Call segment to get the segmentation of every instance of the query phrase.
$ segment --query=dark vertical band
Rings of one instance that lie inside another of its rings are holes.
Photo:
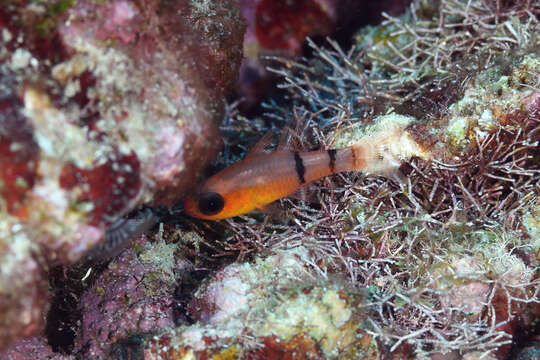
[[[352,166],[356,168],[357,166],[356,152],[353,145],[352,147],[351,145],[350,149],[353,162],[352,161]]]
[[[335,168],[336,154],[336,150],[334,149],[330,149],[332,150],[327,150],[327,151],[329,158],[329,167],[331,172],[334,173],[335,173]]]
[[[300,182],[300,183],[304,184],[305,182],[305,169],[302,158],[301,157],[298,152],[294,152],[295,166],[298,178]]]

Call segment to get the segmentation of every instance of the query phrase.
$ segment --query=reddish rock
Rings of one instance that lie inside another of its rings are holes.
[[[274,1],[270,0],[240,0],[239,2],[243,16],[247,24],[246,33],[244,39],[244,53],[245,57],[242,64],[238,81],[237,90],[246,101],[247,107],[252,106],[268,92],[271,84],[270,75],[265,68],[269,63],[260,59],[264,56],[273,55],[296,57],[301,55],[302,47],[307,37],[330,35],[334,30],[334,25],[339,1],[333,0],[304,0],[291,2],[283,0]]]
[[[34,186],[37,176],[37,169],[38,147],[33,137],[33,133],[32,128],[21,112],[22,104],[17,98],[8,96],[0,99],[0,195],[6,202],[7,211],[15,216],[26,217],[28,209],[24,207],[24,201],[26,197],[26,193]]]
[[[74,357],[53,352],[51,348],[47,343],[45,337],[40,336],[20,340],[16,342],[7,350],[2,354],[0,354],[0,360],[27,360],[36,359],[59,360],[68,360]]]
[[[34,253],[36,249],[30,240],[16,226],[9,229],[0,228],[0,315],[0,352],[19,338],[24,338],[39,334],[44,325],[44,315],[48,308],[48,285],[46,275],[40,264],[36,259]]]
[[[186,263],[174,254],[177,248],[175,244],[168,245],[160,241],[153,243],[145,243],[146,239],[143,237],[137,242],[146,249],[138,256],[134,250],[130,249],[124,252],[114,261],[107,268],[91,288],[84,293],[80,301],[80,308],[82,315],[82,322],[76,342],[75,352],[83,354],[86,359],[99,359],[106,358],[110,352],[112,344],[123,340],[133,334],[141,334],[174,327],[173,307],[175,303],[173,297],[177,277],[181,274]]]
[[[224,94],[236,79],[241,59],[244,25],[235,1],[201,2],[184,0],[172,2],[154,0],[143,3],[127,0],[100,1],[86,0],[35,1],[21,0],[0,3],[0,205],[6,216],[0,217],[0,259],[8,259],[13,266],[2,265],[0,276],[0,308],[7,316],[1,318],[0,350],[19,337],[32,335],[42,330],[48,302],[45,270],[49,265],[74,263],[100,243],[109,224],[143,203],[172,205],[194,184],[203,168],[216,156],[221,144],[217,126],[223,115]],[[24,240],[24,246],[13,240],[14,235]]]
[[[2,186],[0,193],[12,215],[27,219],[34,239],[42,244],[46,258],[68,262],[75,261],[100,239],[86,235],[85,227],[95,227],[91,232],[103,233],[105,226],[143,202],[170,205],[177,201],[195,182],[204,165],[215,156],[221,143],[216,126],[222,116],[224,93],[235,80],[242,55],[243,23],[233,0],[215,3],[183,1],[172,3],[153,1],[141,7],[133,1],[116,0],[103,3],[92,1],[67,1],[39,4],[24,1],[0,5],[1,57],[0,75],[5,89],[0,104],[0,155]]]
[[[298,55],[302,44],[306,36],[324,35],[330,33],[333,27],[333,20],[335,9],[335,2],[331,1],[303,0],[292,2],[284,0],[260,0],[257,5],[255,15],[255,34],[262,47],[273,50],[289,51]]]
[[[242,110],[249,110],[256,106],[261,99],[274,91],[275,80],[265,67],[280,68],[275,64],[263,58],[267,56],[275,56],[288,57],[294,59],[306,54],[306,37],[315,38],[329,37],[343,44],[349,43],[352,34],[362,26],[369,24],[374,25],[380,23],[383,19],[382,12],[398,16],[402,14],[410,4],[411,0],[391,0],[369,1],[347,0],[239,0],[242,14],[247,24],[246,33],[244,39],[244,49],[245,57],[242,64],[237,89],[244,101],[241,105]]]
[[[140,173],[140,165],[135,155],[132,153],[128,155],[118,154],[115,160],[96,166],[89,170],[82,169],[71,163],[64,165],[59,179],[60,187],[64,189],[71,190],[77,186],[82,188],[79,201],[91,202],[95,205],[92,211],[92,218],[88,224],[98,226],[103,219],[113,218],[115,214],[121,213],[126,207],[130,200],[135,198],[140,189],[141,184]]]

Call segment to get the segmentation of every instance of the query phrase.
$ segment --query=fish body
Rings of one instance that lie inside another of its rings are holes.
[[[363,150],[357,146],[344,149],[306,152],[278,151],[268,154],[254,154],[209,178],[199,190],[195,196],[190,196],[186,199],[184,209],[190,216],[205,219],[216,220],[235,216],[259,209],[276,200],[293,194],[302,186],[317,179],[339,172],[360,168],[364,162],[361,154]]]
[[[340,149],[322,150],[306,152],[299,152],[281,149],[271,153],[264,153],[261,146],[256,145],[245,159],[224,169],[208,179],[197,191],[186,198],[184,205],[185,212],[192,217],[210,220],[217,220],[236,216],[261,208],[276,200],[293,194],[306,184],[323,177],[345,171],[360,170],[366,173],[388,174],[399,167],[401,154],[408,156],[414,155],[423,156],[424,152],[407,135],[403,126],[385,126],[373,136],[367,136],[351,146]]]

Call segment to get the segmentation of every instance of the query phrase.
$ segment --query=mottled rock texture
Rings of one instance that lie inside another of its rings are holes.
[[[204,282],[195,293],[189,308],[190,314],[197,323],[191,326],[183,326],[151,338],[146,345],[145,354],[150,359],[193,359],[215,358],[232,359],[236,358],[251,359],[377,359],[379,355],[377,342],[365,331],[368,327],[366,313],[355,311],[367,303],[367,291],[353,292],[339,284],[339,279],[322,279],[310,269],[308,249],[299,247],[280,252],[264,259],[258,259],[252,264],[247,263],[229,265]]]
[[[0,275],[0,308],[8,314],[14,311],[25,316],[0,318],[0,350],[18,337],[31,335],[40,331],[47,308],[46,265],[73,263],[102,240],[105,229],[114,220],[143,203],[171,205],[191,187],[205,165],[214,158],[221,145],[217,125],[223,116],[225,92],[236,79],[241,58],[244,25],[235,1],[152,1],[142,3],[128,0],[94,1],[49,0],[37,1],[3,1],[0,6],[0,212],[0,258],[9,260],[11,265],[2,267]]]
[[[132,249],[125,250],[117,259],[112,261],[91,287],[83,295],[80,300],[81,324],[76,342],[75,352],[82,355],[87,359],[100,359],[109,357],[114,350],[111,345],[127,338],[132,334],[142,334],[174,327],[174,291],[177,281],[185,270],[187,264],[180,255],[176,244],[167,244],[161,239],[154,243],[147,243],[143,237],[139,242],[139,251]]]

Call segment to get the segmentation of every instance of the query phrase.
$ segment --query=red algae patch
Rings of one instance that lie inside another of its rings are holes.
[[[140,176],[140,165],[135,154],[124,155],[116,153],[105,163],[89,169],[82,169],[73,164],[66,164],[62,169],[59,180],[60,187],[69,190],[74,190],[78,186],[78,196],[76,201],[81,202],[86,202],[92,204],[92,208],[90,212],[90,225],[97,225],[109,222],[115,214],[124,212],[128,208],[132,199],[135,199],[137,194],[140,190],[141,183]]]
[[[325,6],[324,1],[310,0],[299,0],[294,2],[283,0],[262,0],[258,2],[255,14],[255,33],[262,46],[271,50],[285,50],[293,53],[298,54],[305,37],[326,34],[330,32],[333,26],[332,6]]]
[[[22,114],[22,105],[18,99],[14,97],[0,98],[0,195],[6,203],[7,211],[11,214],[23,218],[27,216],[28,209],[24,206],[24,202],[27,192],[32,189],[36,181],[39,153],[39,148],[33,137],[32,127],[27,120]]]

